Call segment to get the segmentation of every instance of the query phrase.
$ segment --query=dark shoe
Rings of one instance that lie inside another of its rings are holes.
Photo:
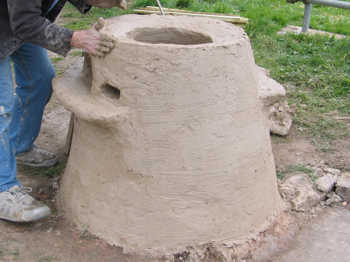
[[[54,166],[57,162],[58,160],[57,158],[54,154],[47,151],[39,148],[35,146],[33,146],[33,147],[30,151],[18,154],[16,157],[16,160],[18,164],[23,165],[34,167],[50,167]]]

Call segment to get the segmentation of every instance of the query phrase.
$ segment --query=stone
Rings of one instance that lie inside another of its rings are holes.
[[[337,204],[342,202],[344,200],[341,197],[334,192],[331,192],[327,194],[326,199],[324,203],[328,206],[332,206],[333,204]]]
[[[269,106],[281,101],[281,100],[285,99],[286,93],[285,88],[280,84],[269,76],[269,74],[267,70],[261,67],[257,67],[257,71],[258,83],[259,87],[258,92],[259,97],[262,101],[265,106]]]
[[[327,174],[319,178],[315,181],[315,185],[318,190],[325,193],[329,193],[334,187],[337,180],[337,177],[331,174]]]
[[[124,252],[153,258],[145,261],[159,261],[155,258],[167,256],[168,261],[173,261],[175,254],[183,254],[190,259],[199,250],[199,246],[211,246],[211,254],[228,261],[235,241],[245,240],[266,230],[284,208],[278,190],[269,132],[266,125],[258,96],[258,86],[255,75],[256,66],[249,40],[242,28],[216,20],[189,17],[124,15],[106,20],[101,32],[116,39],[116,47],[105,58],[91,57],[82,74],[82,60],[73,65],[59,78],[54,80],[55,95],[75,116],[72,144],[66,169],[61,181],[59,203],[67,218],[113,245],[123,248]]]
[[[315,168],[314,170],[314,174],[313,175],[318,178],[323,177],[325,174],[322,168]]]
[[[269,108],[269,114],[268,119],[270,123],[270,132],[277,135],[283,136],[287,136],[289,133],[292,126],[293,121],[292,120],[292,115],[290,114],[290,110],[287,101],[282,101],[276,103]]]
[[[324,169],[323,167],[324,172],[331,174],[335,176],[339,176],[341,173],[342,172],[338,169],[331,168],[327,167],[325,167]]]
[[[307,29],[309,30],[305,33],[309,35],[319,35],[324,36],[333,37],[336,39],[341,39],[346,38],[346,35],[338,34],[333,33],[325,31],[312,29]],[[305,34],[303,31],[302,33],[302,27],[298,26],[291,25],[287,25],[286,27],[281,29],[278,33],[280,35],[284,35],[288,33],[297,34]]]
[[[309,177],[305,174],[293,174],[284,179],[284,180],[280,186],[280,192],[283,198],[291,204],[292,210],[300,212],[305,212],[318,204],[321,200],[321,195],[314,190],[311,182]]]
[[[284,87],[276,81],[269,77],[268,71],[263,68],[259,67],[257,69],[258,82],[259,86],[258,93],[259,97],[262,102],[264,115],[265,115],[271,133],[279,135],[284,136],[288,135],[292,125],[292,114],[288,104],[286,100],[286,92]]]
[[[336,184],[336,193],[340,196],[346,201],[350,201],[350,173],[344,173],[339,177],[338,178]]]

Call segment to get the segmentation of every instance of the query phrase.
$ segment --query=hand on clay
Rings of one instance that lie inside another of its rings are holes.
[[[126,0],[88,0],[88,4],[93,6],[103,8],[107,8],[118,7],[124,10],[127,8],[127,4]]]
[[[72,38],[71,45],[78,48],[81,48],[88,53],[94,56],[100,57],[104,57],[106,55],[111,52],[115,45],[114,39],[106,35],[99,32],[104,26],[104,22],[103,18],[99,18],[98,21],[91,29],[79,31],[74,32]]]

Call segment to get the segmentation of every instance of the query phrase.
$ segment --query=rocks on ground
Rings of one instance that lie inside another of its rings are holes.
[[[343,199],[348,202],[350,202],[350,173],[344,173],[337,179],[336,186],[336,194],[337,194]]]
[[[315,188],[320,192],[326,194],[324,201],[320,204],[329,206],[334,205],[340,204],[345,205],[350,201],[350,173],[343,173],[338,169],[331,168],[327,167],[317,168],[315,173],[318,177],[315,182]]]
[[[269,127],[271,133],[278,135],[284,136],[288,135],[292,125],[292,115],[293,113],[288,104],[286,100],[286,92],[284,87],[273,79],[269,77],[268,72],[264,68],[258,67],[257,71],[259,89],[258,92],[259,97],[262,102],[263,106],[263,110],[268,122]]]
[[[291,204],[291,210],[299,212],[305,212],[309,210],[320,202],[322,197],[319,193],[314,190],[312,183],[310,179],[306,174],[299,173],[287,177],[280,186],[280,191],[282,198]]]
[[[332,191],[336,183],[337,179],[337,177],[331,174],[327,174],[325,175],[320,177],[315,181],[315,185],[318,191],[325,193],[328,193]]]
[[[346,206],[350,201],[350,173],[344,173],[342,174],[340,170],[324,166],[322,167],[314,168],[314,172],[312,176],[315,179],[313,183],[308,174],[298,173],[287,176],[280,185],[280,191],[282,198],[290,204],[290,209],[299,212],[306,212],[320,203],[323,206],[330,206],[339,205]]]

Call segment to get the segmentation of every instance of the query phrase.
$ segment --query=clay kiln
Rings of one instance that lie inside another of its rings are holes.
[[[67,216],[93,233],[116,245],[123,247],[125,251],[160,256],[195,248],[210,243],[214,246],[229,248],[235,242],[246,239],[265,229],[281,208],[268,129],[265,124],[257,94],[256,68],[248,38],[241,28],[220,21],[200,18],[127,15],[107,20],[103,32],[113,36],[117,42],[116,48],[105,59],[91,57],[91,68],[81,73],[82,67],[81,61],[73,66],[60,78],[54,81],[54,89],[59,99],[76,117],[70,157],[62,182],[60,196]]]

